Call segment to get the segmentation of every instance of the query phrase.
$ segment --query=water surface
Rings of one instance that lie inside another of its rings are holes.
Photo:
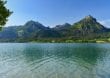
[[[90,44],[84,43],[85,44],[75,43],[72,44],[64,43],[26,43],[3,43],[5,44],[0,44],[0,78],[110,78],[110,44],[104,44],[88,43]]]

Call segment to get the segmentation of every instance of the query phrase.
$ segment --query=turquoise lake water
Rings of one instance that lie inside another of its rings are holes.
[[[0,78],[110,78],[110,44],[106,44],[88,43],[48,43],[2,43],[4,44],[0,44]]]

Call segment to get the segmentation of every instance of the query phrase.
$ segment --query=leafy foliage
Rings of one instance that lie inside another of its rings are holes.
[[[0,28],[4,25],[5,25],[8,19],[7,19],[11,14],[12,12],[8,9],[7,9],[5,5],[7,2],[8,1],[0,0]]]

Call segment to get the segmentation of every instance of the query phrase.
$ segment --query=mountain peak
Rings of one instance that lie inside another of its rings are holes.
[[[45,26],[40,23],[32,20],[31,20],[27,22],[26,22],[24,26],[29,27],[27,26],[31,27],[29,26],[33,27],[31,26],[35,27],[37,26],[38,27],[43,27]]]
[[[25,25],[32,24],[41,24],[41,23],[33,21],[34,20],[32,20],[28,21]]]
[[[93,16],[89,15],[84,18],[93,18]]]
[[[86,16],[82,19],[78,22],[89,23],[96,23],[97,21],[97,19],[90,15],[87,16]]]
[[[78,22],[73,25],[73,29],[74,28],[78,31],[83,32],[83,35],[85,32],[85,34],[89,33],[93,33],[106,31],[106,28],[98,22],[97,22],[96,18],[92,17],[94,16],[89,15],[87,16]]]
[[[91,21],[96,21],[96,18],[92,17],[94,16],[89,15],[84,18],[84,19],[88,21],[93,20]]]

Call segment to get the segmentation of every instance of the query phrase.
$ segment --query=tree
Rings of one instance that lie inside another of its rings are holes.
[[[7,2],[8,1],[0,0],[0,29],[5,25],[8,20],[8,17],[13,13],[8,9],[7,9],[5,5]]]

